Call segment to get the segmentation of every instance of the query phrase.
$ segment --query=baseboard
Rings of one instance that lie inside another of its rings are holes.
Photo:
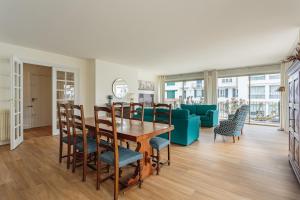
[[[10,141],[8,140],[6,141],[0,141],[0,146],[3,145],[11,144],[10,143]]]

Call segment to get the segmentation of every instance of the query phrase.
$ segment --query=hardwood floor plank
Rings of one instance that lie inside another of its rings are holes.
[[[124,194],[121,194],[119,199],[136,200],[156,199],[165,200],[172,199],[185,200],[196,199],[215,200],[219,199],[242,200],[256,199],[254,200],[300,199],[300,188],[288,162],[288,134],[278,131],[273,127],[247,125],[241,140],[233,144],[231,138],[226,138],[224,143],[222,137],[218,137],[216,143],[213,142],[213,129],[201,129],[200,140],[187,147],[172,145],[172,159],[171,166],[164,166],[159,176],[153,175],[145,180],[142,189],[136,187],[132,188]],[[49,130],[45,129],[37,129],[27,135],[23,144],[14,151],[9,151],[8,146],[0,147],[0,199],[11,200],[17,199],[32,200],[49,200],[72,199],[93,200],[112,199],[113,189],[112,181],[107,181],[101,185],[100,192],[95,189],[96,176],[94,171],[88,170],[87,182],[83,183],[81,179],[82,168],[77,168],[75,174],[66,169],[66,161],[60,164],[58,162],[58,137],[48,136]],[[162,151],[162,156],[166,159],[166,152]]]

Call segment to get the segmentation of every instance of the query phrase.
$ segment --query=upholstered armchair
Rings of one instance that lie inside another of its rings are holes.
[[[243,105],[239,108],[238,108],[235,114],[228,117],[228,120],[220,121],[220,123],[214,130],[214,141],[216,140],[216,136],[217,134],[225,136],[232,136],[233,138],[233,142],[235,142],[235,137],[237,136],[239,140],[239,137],[242,133],[242,131],[247,115],[249,112],[249,106],[247,105]]]

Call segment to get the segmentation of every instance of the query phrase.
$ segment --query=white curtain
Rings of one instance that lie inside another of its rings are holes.
[[[292,63],[290,62],[288,63],[282,63],[281,66],[281,86],[283,86],[285,87],[285,91],[281,93],[280,100],[280,129],[283,130],[288,131],[288,80],[287,71],[291,65]]]
[[[158,79],[158,85],[157,96],[157,100],[159,103],[163,103],[164,101],[165,85],[165,76],[159,76]]]
[[[218,97],[217,94],[217,86],[218,74],[217,70],[213,70],[215,71],[212,71],[211,80],[212,84],[211,82],[212,88],[212,96],[211,100],[212,99],[211,103],[213,104],[217,104]]]
[[[210,94],[209,89],[209,75],[208,71],[204,71],[204,102],[207,104],[209,102],[210,98],[209,99]]]

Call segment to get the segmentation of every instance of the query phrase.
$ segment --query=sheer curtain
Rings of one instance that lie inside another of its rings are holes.
[[[159,103],[163,103],[164,101],[165,84],[165,78],[166,80],[165,76],[159,76],[158,79],[158,84],[157,97],[158,97],[157,99]]]
[[[281,87],[282,85],[285,89],[285,91],[281,92],[280,99],[280,129],[283,130],[288,131],[288,82],[287,71],[291,65],[293,63],[291,62],[287,63],[281,63],[280,72],[281,70]]]

